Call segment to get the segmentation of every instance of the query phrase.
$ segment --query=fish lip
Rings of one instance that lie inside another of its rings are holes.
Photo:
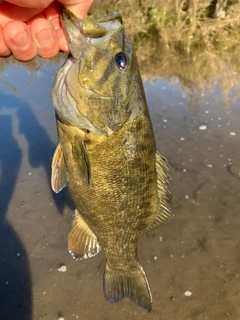
[[[76,17],[71,11],[66,8],[63,8],[61,13],[60,18],[64,33],[68,41],[70,42],[70,38],[67,30],[69,29],[69,26],[67,26],[67,22],[68,24],[69,22],[75,27],[82,33],[83,33],[83,19],[79,18]]]
[[[99,47],[109,41],[114,33],[118,30],[119,31],[123,28],[122,23],[122,18],[120,14],[116,12],[99,18],[92,16],[86,16],[82,19],[75,16],[69,9],[63,8],[61,16],[60,15],[61,20],[62,28],[68,43],[69,49],[73,57],[77,60],[86,59],[86,54],[90,47]]]
[[[68,59],[72,62],[72,65],[78,60],[75,58],[74,57],[71,53],[68,55]],[[70,65],[69,69],[71,67]]]
[[[96,18],[92,16],[86,16],[82,19],[75,16],[69,9],[63,8],[62,13],[60,17],[63,30],[69,44],[74,43],[74,38],[78,38],[78,41],[83,42],[89,42],[103,38],[109,36],[117,30],[122,29],[122,19],[121,15],[117,12],[113,12],[112,14],[108,14],[101,18]],[[90,29],[86,26],[90,24]],[[72,36],[74,33],[74,37]]]
[[[83,19],[78,18],[69,10],[65,8],[63,8],[60,18],[63,31],[68,43],[69,49],[72,55],[75,59],[80,59],[82,54],[82,50],[79,50],[79,45],[83,46],[84,47],[89,40],[84,34],[83,29]]]

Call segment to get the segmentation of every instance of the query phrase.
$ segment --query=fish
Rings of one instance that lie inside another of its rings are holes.
[[[166,159],[158,153],[136,55],[131,42],[124,30],[121,15],[115,12],[99,17],[91,15],[79,20],[71,11],[64,9],[61,16],[63,28],[68,42],[70,53],[65,63],[56,76],[52,91],[52,99],[55,110],[59,142],[53,157],[51,183],[53,189],[57,194],[67,185],[76,207],[72,224],[68,236],[68,250],[75,259],[85,259],[93,257],[103,250],[106,258],[106,263],[103,278],[104,295],[107,302],[112,305],[127,297],[149,313],[152,307],[152,296],[147,278],[138,258],[138,240],[140,236],[173,219],[174,215],[167,202],[168,184],[168,164]]]

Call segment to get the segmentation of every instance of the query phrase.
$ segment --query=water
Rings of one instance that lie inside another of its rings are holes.
[[[220,87],[214,83],[210,89],[201,94],[197,90],[183,89],[178,80],[164,79],[149,80],[144,83],[158,149],[170,161],[170,204],[176,215],[175,221],[140,238],[139,256],[148,277],[153,296],[153,310],[150,316],[127,299],[111,307],[105,302],[102,289],[102,277],[105,261],[102,252],[93,259],[75,262],[67,251],[67,235],[74,207],[66,189],[56,196],[50,189],[51,160],[57,141],[55,118],[50,95],[53,79],[62,62],[61,61],[44,63],[43,67],[35,71],[18,64],[7,64],[1,73],[0,90],[0,292],[0,312],[2,320],[79,319],[151,319],[188,320],[217,319],[238,319],[240,315],[240,290],[239,277],[240,257],[239,242],[240,166],[239,162],[240,122],[239,100],[233,98],[238,94],[232,89],[228,103]]]

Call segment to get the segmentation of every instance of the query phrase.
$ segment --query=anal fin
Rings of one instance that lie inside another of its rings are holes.
[[[99,244],[95,235],[81,216],[78,211],[79,210],[75,210],[74,219],[68,234],[68,249],[70,253],[73,257],[75,259],[86,259],[94,256],[100,252],[101,248]]]
[[[159,202],[158,209],[150,224],[147,229],[147,232],[152,230],[165,223],[169,222],[173,220],[175,216],[171,210],[167,202],[166,201],[166,196],[168,192],[168,165],[167,160],[163,157],[157,152],[156,153],[156,160],[157,178],[157,182],[158,194]]]
[[[58,143],[53,157],[52,164],[51,184],[52,188],[55,193],[59,193],[67,184],[67,178],[65,162],[64,157],[60,144]]]

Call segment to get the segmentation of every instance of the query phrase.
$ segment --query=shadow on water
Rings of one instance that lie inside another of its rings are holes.
[[[12,120],[10,116],[6,115],[0,115],[0,163],[1,167],[0,184],[0,271],[0,311],[1,319],[6,320],[16,319],[23,320],[31,320],[32,304],[31,282],[30,273],[27,255],[21,241],[9,223],[5,218],[9,204],[11,200],[19,170],[22,158],[22,154],[19,150],[17,141],[14,138],[12,134]]]
[[[42,166],[44,167],[48,180],[48,184],[51,189],[51,164],[52,159],[56,146],[50,139],[46,131],[43,127],[39,122],[33,112],[30,106],[26,103],[17,98],[13,95],[6,95],[1,92],[1,101],[4,101],[5,107],[8,108],[17,108],[17,116],[19,120],[19,134],[23,134],[28,144],[28,159],[31,166],[35,168]],[[52,197],[57,207],[59,212],[62,213],[65,206],[66,205],[73,208],[72,202],[68,194],[67,189],[63,189],[61,193],[57,195],[51,190]]]
[[[49,187],[51,188],[51,163],[53,155],[55,151],[56,145],[49,139],[48,135],[45,130],[40,124],[34,114],[32,110],[26,103],[20,102],[22,105],[17,104],[19,107],[17,113],[18,118],[20,123],[19,128],[20,134],[23,134],[27,141],[28,145],[28,156],[30,165],[34,168],[38,167],[43,166],[46,172]],[[57,207],[59,212],[62,213],[65,206],[66,205],[73,209],[72,201],[69,196],[66,188],[61,191],[57,196],[51,189],[52,197]],[[11,103],[12,101],[12,97],[10,97]]]
[[[17,141],[13,135],[13,120],[11,115],[0,115],[0,200],[0,318],[4,320],[10,320],[14,319],[23,320],[30,320],[32,312],[32,303],[31,280],[28,258],[22,242],[6,218],[6,214],[14,192],[22,160],[23,156]],[[51,168],[51,161],[56,146],[49,138],[45,130],[38,121],[29,105],[12,95],[6,95],[0,92],[1,100],[0,110],[3,105],[8,109],[17,109],[17,114],[19,121],[19,133],[23,134],[28,144],[28,157],[30,165],[35,168],[43,165],[50,184]],[[65,191],[59,195],[55,195],[52,191],[52,196],[59,211],[62,212],[65,205],[72,206],[71,201]]]

